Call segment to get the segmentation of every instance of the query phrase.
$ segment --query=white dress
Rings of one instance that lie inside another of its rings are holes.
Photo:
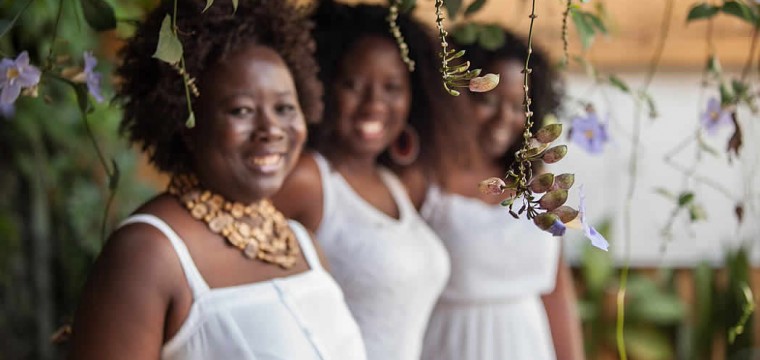
[[[193,295],[193,302],[188,316],[178,331],[162,348],[161,360],[196,360],[209,359],[232,360],[342,360],[346,359],[365,360],[366,356],[359,331],[345,304],[339,287],[321,265],[307,231],[297,222],[289,221],[310,268],[305,272],[285,277],[259,282],[228,287],[210,289],[195,265],[184,243],[168,224],[153,215],[142,214],[130,216],[120,226],[133,223],[147,223],[157,228],[169,239],[177,254]]]
[[[548,320],[540,296],[554,289],[559,255],[559,242],[549,234],[538,229],[530,221],[513,219],[505,208],[455,194],[444,193],[434,185],[428,192],[420,213],[441,238],[451,255],[451,277],[431,317],[426,334],[422,360],[533,360],[554,359],[555,355]]]
[[[417,213],[404,188],[396,176],[385,169],[379,170],[382,180],[391,192],[400,212],[400,219],[394,219],[374,207],[360,197],[337,171],[331,168],[327,160],[318,154],[313,154],[320,170],[324,198],[323,218],[317,232],[317,238],[331,264],[331,272],[344,291],[346,302],[361,329],[369,360],[419,360],[424,333],[431,311],[447,280],[449,273],[449,260],[445,249],[438,238]]]

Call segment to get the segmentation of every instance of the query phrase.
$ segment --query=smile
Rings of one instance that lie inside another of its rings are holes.
[[[362,138],[367,139],[374,139],[382,136],[385,127],[382,121],[374,120],[376,121],[364,121],[357,124],[357,128]]]
[[[253,156],[249,158],[249,163],[257,170],[264,173],[274,172],[278,170],[282,167],[284,156],[281,154],[269,154],[265,155],[261,155]]]

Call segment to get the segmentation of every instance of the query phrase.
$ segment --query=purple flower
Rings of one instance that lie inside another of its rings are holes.
[[[97,102],[103,102],[103,97],[101,93],[100,86],[101,75],[93,70],[97,64],[97,59],[93,56],[91,51],[84,51],[84,70],[85,80],[89,91],[91,95],[95,98]]]
[[[579,215],[581,223],[582,228],[586,237],[589,238],[593,246],[603,250],[608,251],[609,243],[596,229],[589,225],[586,218],[585,196],[582,184],[579,191],[580,196],[579,211]]]
[[[5,119],[10,119],[14,117],[15,113],[15,105],[11,103],[12,104],[8,104],[0,103],[0,117],[1,117]]]
[[[702,126],[704,127],[708,134],[713,135],[717,133],[718,128],[724,125],[733,124],[732,116],[731,112],[723,108],[719,100],[713,97],[708,100],[706,111],[702,114],[701,119]]]
[[[572,119],[570,134],[571,141],[575,143],[590,153],[595,154],[602,153],[604,145],[608,140],[606,125],[601,123],[595,111],[587,111],[586,117],[581,116],[577,116]]]
[[[23,88],[31,88],[37,85],[40,81],[41,73],[39,69],[29,64],[29,54],[24,50],[15,60],[8,58],[3,58],[0,62],[0,104],[7,105],[13,104],[20,94]]]
[[[546,231],[550,232],[553,236],[562,236],[564,235],[566,230],[566,226],[559,220],[555,220],[553,224]]]

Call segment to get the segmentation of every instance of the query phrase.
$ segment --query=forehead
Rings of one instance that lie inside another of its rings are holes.
[[[203,86],[210,88],[211,95],[221,92],[232,91],[254,87],[262,91],[272,90],[277,92],[288,91],[294,91],[295,86],[291,73],[282,57],[272,48],[259,45],[247,45],[233,51],[210,67],[203,75]]]
[[[343,57],[341,67],[344,74],[349,72],[367,70],[365,69],[379,68],[388,72],[405,75],[407,73],[406,66],[403,62],[397,45],[390,39],[380,35],[365,35],[356,40]]]

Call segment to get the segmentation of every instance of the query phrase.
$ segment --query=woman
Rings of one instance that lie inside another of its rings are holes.
[[[512,219],[498,202],[504,199],[480,194],[476,186],[481,180],[491,177],[503,177],[521,144],[525,118],[522,70],[528,49],[525,42],[505,30],[505,45],[495,50],[486,50],[475,45],[454,47],[465,51],[474,68],[501,75],[501,81],[496,89],[485,93],[470,93],[472,124],[462,124],[462,136],[479,145],[479,153],[469,161],[470,166],[445,169],[424,160],[405,170],[403,177],[423,217],[440,237],[451,255],[452,275],[431,317],[425,339],[423,359],[435,360],[460,359],[494,360],[509,359],[583,359],[579,320],[575,311],[574,295],[569,269],[561,259],[559,240],[536,228],[530,221]],[[536,131],[544,116],[558,110],[561,89],[546,55],[535,47],[531,59],[532,110],[536,121]],[[475,132],[466,132],[473,124]]]
[[[189,115],[182,78],[177,68],[152,58],[163,18],[175,10],[169,1],[151,13],[125,48],[118,74],[123,80],[119,95],[126,109],[121,128],[148,154],[153,165],[173,176],[168,191],[145,203],[112,234],[91,273],[75,320],[71,359],[366,359],[360,333],[342,298],[339,287],[324,269],[307,232],[298,222],[287,221],[267,199],[277,191],[299,157],[306,135],[305,119],[316,120],[321,110],[320,92],[307,24],[295,8],[280,0],[241,2],[235,12],[230,2],[218,2],[202,13],[206,0],[179,1],[175,20],[185,56],[186,73],[197,78],[198,96],[191,102],[198,125],[188,129],[184,124]]]
[[[437,75],[436,49],[425,28],[402,13],[398,21],[410,50],[409,56],[416,64],[414,72],[410,72],[388,27],[388,8],[366,5],[350,6],[323,1],[315,13],[317,50],[321,78],[325,87],[325,117],[309,141],[315,151],[304,155],[274,201],[285,214],[298,220],[315,233],[332,266],[333,274],[343,290],[347,303],[361,330],[369,359],[419,360],[422,341],[429,314],[447,279],[449,270],[448,257],[439,240],[418,215],[398,178],[382,165],[400,157],[386,155],[386,150],[403,133],[410,133],[408,122],[418,130],[422,144],[434,141],[431,120],[447,117],[451,109]],[[401,151],[392,154],[405,156],[413,152]]]

